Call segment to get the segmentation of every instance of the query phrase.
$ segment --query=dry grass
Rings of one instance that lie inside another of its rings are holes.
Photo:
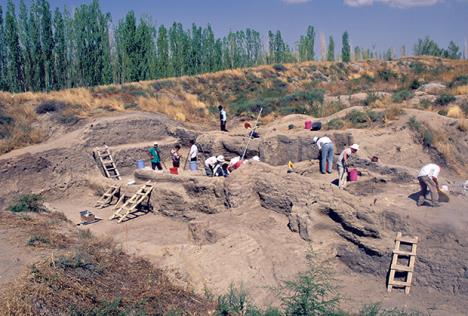
[[[463,85],[454,88],[450,90],[452,95],[467,95],[468,93],[468,85]]]
[[[173,285],[161,270],[156,269],[147,261],[127,255],[113,244],[112,240],[101,240],[94,237],[89,231],[77,229],[70,224],[66,224],[62,216],[52,213],[34,216],[19,216],[2,212],[0,225],[18,229],[28,234],[37,234],[36,229],[42,229],[41,233],[46,234],[45,227],[54,231],[61,231],[61,237],[47,236],[52,241],[46,245],[52,250],[50,257],[35,264],[24,274],[0,294],[0,309],[2,315],[62,315],[74,313],[87,314],[125,314],[143,310],[147,315],[165,315],[172,311],[180,311],[182,315],[207,315],[213,308],[211,303],[196,295]],[[66,241],[59,244],[52,242],[60,237]]]
[[[464,113],[458,105],[454,105],[456,106],[451,106],[448,110],[447,115],[448,117],[453,118],[461,119],[465,117],[465,115]]]
[[[229,105],[240,98],[249,99],[261,98],[263,93],[269,88],[276,89],[278,84],[282,83],[285,94],[292,94],[299,91],[307,91],[312,88],[322,88],[326,90],[327,95],[347,95],[358,92],[373,91],[383,91],[392,92],[401,88],[403,76],[415,77],[408,64],[416,60],[429,70],[417,76],[426,81],[440,80],[447,83],[459,75],[468,73],[468,63],[464,61],[452,61],[426,57],[416,59],[408,58],[398,61],[387,62],[376,60],[348,64],[324,62],[310,62],[294,64],[287,64],[282,67],[278,67],[266,65],[248,69],[236,69],[190,77],[172,78],[155,81],[148,81],[119,85],[108,85],[88,89],[80,88],[44,93],[26,93],[18,94],[0,93],[0,115],[5,114],[13,117],[15,123],[7,127],[8,137],[0,139],[0,155],[13,149],[44,141],[48,135],[43,131],[43,126],[51,123],[48,116],[38,116],[35,112],[36,107],[43,102],[58,101],[68,105],[63,114],[66,128],[70,128],[67,118],[85,118],[102,115],[111,112],[124,112],[138,110],[162,113],[176,120],[192,122],[204,122],[216,120],[217,116],[210,113],[209,108],[218,104]],[[398,75],[383,81],[378,74],[383,69]],[[456,87],[456,94],[466,93],[467,86]],[[386,108],[389,104],[388,100],[382,100],[377,107]]]
[[[468,130],[468,119],[460,119],[458,122],[458,129],[463,132],[467,132]]]

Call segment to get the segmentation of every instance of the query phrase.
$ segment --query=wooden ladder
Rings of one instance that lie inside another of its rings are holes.
[[[148,181],[130,198],[119,208],[115,211],[113,215],[109,218],[110,220],[117,219],[120,224],[130,213],[134,212],[141,203],[147,198],[149,199],[149,196],[153,189],[153,184],[151,184],[151,181]]]
[[[100,161],[105,173],[106,177],[120,180],[121,179],[119,171],[118,171],[115,163],[108,147],[109,146],[106,146],[102,148],[97,148],[95,151]]]
[[[120,186],[115,185],[111,185],[105,192],[96,203],[94,207],[99,208],[104,208],[110,205],[112,201],[114,196],[118,197],[119,199],[120,190]]]
[[[418,237],[410,238],[412,237],[403,237],[401,232],[398,232],[395,241],[395,247],[393,251],[393,255],[391,264],[387,290],[390,293],[392,289],[394,287],[404,288],[406,294],[409,294],[411,286],[415,263],[418,240]],[[395,280],[395,273],[402,273],[405,280],[403,281]],[[401,244],[407,245],[411,247],[411,251],[401,250],[400,247]],[[403,259],[407,261],[405,264],[399,263],[399,259]]]

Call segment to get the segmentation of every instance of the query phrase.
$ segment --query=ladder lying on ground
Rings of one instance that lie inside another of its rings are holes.
[[[401,287],[405,289],[405,293],[409,294],[411,287],[412,280],[414,269],[416,257],[416,253],[418,241],[418,237],[413,238],[407,237],[402,236],[401,232],[398,232],[395,241],[395,247],[393,251],[393,256],[390,271],[387,290],[390,293],[393,287]],[[411,251],[400,250],[400,246],[402,243],[411,247]],[[405,280],[403,281],[395,280],[395,274],[402,274],[402,276]],[[398,259],[402,259],[406,261],[405,263],[400,263]]]
[[[109,220],[118,219],[118,223],[122,222],[129,214],[136,211],[138,206],[147,198],[149,203],[150,195],[153,189],[153,185],[149,180],[130,198],[119,208],[118,208],[110,218]]]
[[[95,151],[104,170],[106,177],[111,178],[115,178],[119,180],[121,179],[119,171],[118,171],[112,156],[110,152],[110,149],[106,146],[102,148],[96,148]]]
[[[120,192],[120,186],[115,185],[111,185],[96,203],[94,207],[99,208],[104,208],[110,205],[112,201],[114,196],[118,198],[119,200]]]

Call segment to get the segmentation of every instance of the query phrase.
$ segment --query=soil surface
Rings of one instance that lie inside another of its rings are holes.
[[[367,129],[310,132],[301,128],[288,129],[288,125],[302,126],[305,116],[295,115],[282,118],[258,129],[261,137],[251,142],[246,157],[260,156],[260,162],[250,160],[227,178],[208,178],[200,171],[193,173],[183,169],[178,176],[147,169],[135,170],[136,161],[144,158],[148,166],[147,148],[156,140],[161,144],[165,165],[170,166],[169,151],[177,142],[183,145],[182,154],[187,155],[190,139],[196,139],[200,149],[199,159],[221,154],[229,159],[244,153],[248,130],[233,125],[228,133],[221,133],[204,126],[197,128],[173,121],[161,115],[141,113],[119,115],[90,121],[71,133],[55,136],[45,143],[13,151],[0,157],[0,206],[6,207],[14,196],[24,193],[38,193],[45,196],[49,209],[62,212],[74,223],[80,223],[80,211],[89,210],[102,220],[79,229],[89,229],[98,236],[108,236],[120,243],[126,252],[146,258],[156,266],[164,268],[175,282],[202,294],[206,289],[215,294],[224,294],[231,283],[244,285],[259,306],[279,303],[271,289],[306,268],[306,256],[312,249],[322,263],[334,268],[341,294],[345,297],[342,308],[356,312],[365,304],[380,302],[387,307],[403,307],[437,315],[463,315],[468,307],[468,196],[462,186],[465,177],[449,167],[442,167],[441,183],[449,186],[450,201],[437,208],[416,206],[415,197],[419,187],[416,177],[420,168],[434,158],[416,142],[406,123],[410,116],[433,120],[442,126],[451,122],[435,114],[412,110],[386,126]],[[319,173],[318,150],[310,141],[316,136],[327,135],[335,142],[335,154],[353,142],[360,144],[362,148],[351,164],[361,172],[360,179],[340,191],[336,186],[337,173],[323,175]],[[407,297],[402,290],[386,291],[386,281],[396,232],[419,237],[418,253],[411,292]],[[147,206],[122,223],[110,219],[114,205],[99,210],[93,206],[109,185],[120,184],[122,195],[131,196],[148,179],[155,184]],[[30,252],[23,237],[0,225],[1,276],[0,288],[38,258]],[[123,180],[115,181],[105,178],[93,155],[94,147],[109,145]],[[466,148],[466,139],[456,138],[458,148]],[[295,163],[295,172],[287,173],[289,159]],[[379,163],[370,162],[371,156],[379,156]]]

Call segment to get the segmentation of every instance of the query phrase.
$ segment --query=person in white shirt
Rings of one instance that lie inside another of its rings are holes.
[[[226,128],[227,118],[227,114],[225,110],[224,110],[222,105],[219,105],[218,107],[220,115],[220,127],[221,131],[225,132],[229,132],[228,131]]]
[[[206,175],[211,177],[216,176],[227,176],[222,166],[225,163],[224,156],[220,155],[218,156],[212,156],[205,160],[205,167]]]
[[[199,168],[197,168],[197,164],[198,148],[195,143],[195,140],[191,140],[190,142],[191,146],[189,154],[190,164],[190,169],[191,171],[195,171]]]
[[[334,151],[334,147],[332,142],[329,137],[324,137],[318,138],[318,136],[314,137],[313,141],[317,146],[320,152],[321,159],[320,166],[320,170],[322,174],[325,174],[327,171],[330,175],[332,172],[333,161]],[[327,166],[327,162],[328,164],[328,169]]]
[[[338,185],[340,189],[344,188],[346,186],[348,174],[348,160],[351,155],[356,153],[359,149],[359,145],[358,144],[354,144],[351,146],[343,150],[338,159],[337,165],[338,169],[339,177],[339,185]]]
[[[426,164],[420,171],[418,175],[418,180],[420,185],[421,191],[420,189],[418,200],[416,205],[421,206],[424,204],[427,193],[431,192],[430,193],[432,206],[435,207],[439,206],[439,196],[438,191],[439,189],[438,176],[440,172],[440,167],[435,164]]]

